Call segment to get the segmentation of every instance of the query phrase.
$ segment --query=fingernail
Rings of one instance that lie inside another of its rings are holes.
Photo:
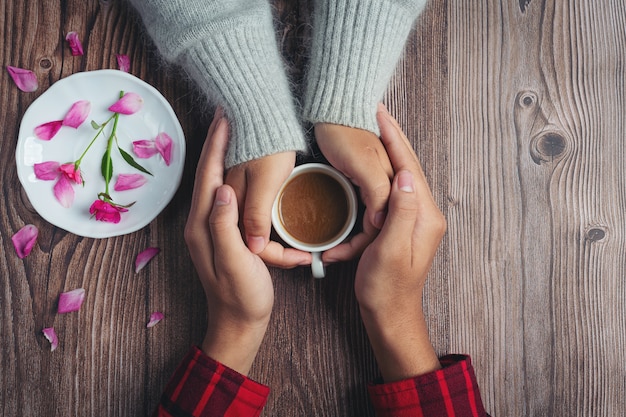
[[[220,186],[217,190],[215,200],[215,204],[219,206],[227,205],[230,204],[231,199],[231,195],[229,191],[225,188]]]
[[[254,253],[260,253],[265,247],[266,246],[264,237],[258,236],[248,236],[247,239],[248,246],[250,250]]]
[[[222,118],[224,114],[223,108],[221,106],[217,106],[214,116],[215,117],[213,118],[218,120]]]
[[[397,182],[400,190],[409,193],[414,193],[414,187],[413,174],[408,171],[403,171],[398,174],[398,178]]]
[[[376,213],[374,217],[374,226],[380,229],[383,226],[385,218],[385,213],[384,211],[380,211]]]
[[[388,110],[384,103],[380,102],[378,105],[378,107],[377,111],[379,112],[388,113]]]

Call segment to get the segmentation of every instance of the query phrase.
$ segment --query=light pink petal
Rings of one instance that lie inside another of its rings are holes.
[[[153,312],[150,317],[150,319],[146,327],[149,328],[153,327],[158,323],[164,318],[164,314],[160,312]]]
[[[62,126],[63,121],[53,121],[42,124],[36,127],[34,130],[35,135],[40,139],[48,141],[54,137],[58,132]]]
[[[137,255],[135,263],[135,272],[137,273],[146,266],[147,263],[159,253],[160,253],[160,249],[155,247],[149,247]]]
[[[76,32],[72,31],[73,32],[69,32],[66,36],[66,41],[68,41],[71,51],[73,56],[80,56],[84,54],[82,44]]]
[[[49,327],[51,328],[45,328],[41,330],[43,334],[50,343],[51,345],[51,351],[53,351],[57,349],[58,345],[58,338],[54,329],[55,328]]]
[[[53,188],[54,195],[55,197],[63,207],[68,208],[72,206],[74,199],[75,194],[70,180],[65,175],[61,175],[56,183]]]
[[[37,227],[31,224],[29,224],[24,226],[16,233],[12,237],[12,241],[17,254],[20,260],[29,255],[36,242],[38,235],[38,231]]]
[[[43,180],[56,180],[59,176],[59,170],[60,164],[55,161],[46,161],[48,162],[35,163],[33,167],[36,178]]]
[[[58,308],[58,313],[61,314],[77,311],[79,310],[84,300],[85,296],[85,291],[82,287],[71,291],[62,293],[59,295]]]
[[[163,158],[167,166],[171,165],[170,164],[171,156],[172,152],[173,142],[172,138],[166,133],[162,132],[163,133],[159,133],[155,139],[155,144],[158,151]]]
[[[13,80],[17,86],[21,91],[28,92],[33,92],[37,90],[38,86],[38,81],[36,75],[32,71],[16,67],[10,66],[6,66],[7,70]]]
[[[124,72],[129,72],[130,68],[130,60],[128,56],[123,54],[116,54],[117,61],[119,70],[120,70]]]
[[[127,115],[133,114],[142,109],[144,103],[143,98],[139,95],[132,92],[128,92],[120,99],[115,103],[109,107],[109,111]]]
[[[145,184],[147,180],[143,175],[139,174],[119,174],[116,182],[114,186],[114,191],[122,191],[134,189],[138,188]]]
[[[61,172],[71,181],[77,184],[82,184],[82,177],[80,169],[76,169],[75,163],[68,163],[60,165],[59,170]]]
[[[157,149],[155,141],[151,140],[139,140],[133,142],[133,151],[137,157],[142,158],[149,158],[158,153],[158,149]]]
[[[72,127],[77,128],[85,121],[89,114],[91,109],[91,103],[86,100],[82,100],[74,103],[63,120],[62,123],[63,125]]]

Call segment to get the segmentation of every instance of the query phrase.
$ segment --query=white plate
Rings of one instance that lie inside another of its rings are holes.
[[[131,233],[149,224],[171,201],[181,181],[185,157],[185,140],[183,130],[171,106],[155,88],[134,76],[118,70],[100,70],[74,74],[58,81],[32,103],[23,116],[20,128],[16,152],[16,158],[18,175],[32,205],[45,220],[72,233],[85,237],[104,238]],[[100,192],[104,191],[105,183],[101,173],[101,162],[112,123],[104,129],[107,135],[100,135],[83,160],[80,167],[85,182],[84,186],[74,185],[75,197],[73,205],[65,209],[55,198],[53,192],[54,181],[43,181],[35,177],[33,165],[44,161],[73,162],[78,158],[96,133],[91,124],[91,119],[101,124],[113,114],[106,109],[118,100],[120,91],[137,93],[144,99],[144,107],[134,115],[120,115],[117,132],[120,147],[133,156],[135,160],[155,176],[144,175],[149,181],[141,187],[133,190],[117,192],[112,189],[119,173],[142,173],[127,164],[122,158],[114,145],[112,150],[113,176],[110,185],[110,194],[116,204],[136,203],[125,212],[118,224],[97,221],[89,214],[89,208]],[[64,126],[49,142],[35,138],[34,127],[53,120],[62,120],[73,103],[80,100],[90,100],[91,111],[86,121],[77,129]],[[138,159],[132,151],[132,142],[136,140],[153,139],[161,132],[167,133],[174,140],[171,163],[167,166],[159,154],[147,159]]]

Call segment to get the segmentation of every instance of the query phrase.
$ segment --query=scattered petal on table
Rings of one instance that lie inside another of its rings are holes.
[[[85,121],[89,114],[91,109],[91,105],[90,101],[86,100],[82,100],[74,103],[63,120],[62,123],[63,125],[72,127],[77,128]]]
[[[144,101],[142,97],[138,94],[132,92],[128,92],[121,98],[119,100],[109,107],[109,111],[110,111],[126,115],[130,115],[135,113],[140,110],[143,106]]]
[[[129,72],[130,68],[130,60],[128,56],[123,54],[116,54],[116,57],[118,65],[119,70],[123,71],[124,72]]]
[[[82,44],[76,32],[72,31],[73,32],[69,32],[66,36],[66,41],[68,41],[71,51],[73,56],[80,56],[84,54]]]
[[[43,334],[50,343],[51,345],[51,351],[53,351],[57,349],[58,345],[58,338],[54,329],[54,328],[51,327],[42,329]]]
[[[72,206],[74,200],[75,194],[72,184],[69,178],[65,175],[61,175],[56,183],[53,188],[53,192],[55,197],[63,207],[68,208]]]
[[[163,133],[159,133],[155,139],[155,144],[158,151],[163,158],[167,166],[171,165],[170,164],[172,150],[173,142],[172,138],[166,133],[162,132]]]
[[[12,241],[17,254],[20,259],[22,259],[27,256],[28,256],[35,244],[38,236],[38,231],[37,227],[31,224],[29,224],[24,226],[16,233],[12,236]]]
[[[84,300],[85,296],[85,291],[82,287],[68,292],[61,293],[59,296],[58,309],[58,313],[61,314],[77,311],[79,310]]]
[[[58,132],[62,126],[63,121],[59,120],[60,121],[53,121],[42,124],[36,127],[34,130],[35,135],[40,139],[48,141],[52,139]]]
[[[135,263],[135,272],[137,273],[146,266],[147,263],[160,252],[160,249],[155,247],[149,247],[137,255]]]
[[[138,188],[144,185],[148,181],[143,175],[139,174],[119,174],[116,182],[114,186],[114,191],[122,191],[134,189]]]
[[[60,174],[59,170],[60,164],[55,161],[47,161],[40,163],[35,163],[33,167],[36,178],[43,180],[54,180],[58,178]]]
[[[37,90],[38,86],[38,81],[36,75],[32,71],[16,67],[10,66],[6,66],[7,70],[13,80],[17,86],[21,91],[28,92],[33,92]]]
[[[164,314],[160,312],[153,312],[150,317],[150,319],[146,327],[149,328],[153,327],[158,323],[164,318]]]

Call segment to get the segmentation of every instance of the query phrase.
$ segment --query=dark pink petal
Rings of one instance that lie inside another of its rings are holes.
[[[69,32],[66,36],[66,41],[68,41],[71,51],[73,56],[80,56],[84,54],[82,44],[76,32],[72,31],[73,32]]]
[[[119,70],[120,70],[124,72],[129,72],[130,68],[130,61],[128,56],[123,54],[116,54],[117,61]]]
[[[75,183],[80,185],[83,181],[80,169],[76,169],[75,163],[68,163],[60,165],[59,170],[61,172],[70,180]]]
[[[56,183],[53,188],[54,195],[55,197],[63,207],[68,208],[72,206],[74,199],[75,194],[71,182],[66,175],[61,175]]]
[[[24,226],[16,233],[12,237],[12,241],[17,254],[20,260],[29,255],[36,242],[38,235],[38,231],[37,227],[31,224],[29,224]]]
[[[124,96],[115,103],[109,107],[109,111],[127,115],[133,114],[142,109],[144,103],[143,98],[139,95],[130,91],[129,93],[124,94]]]
[[[108,222],[116,224],[120,222],[121,218],[120,212],[127,212],[128,210],[122,207],[113,205],[109,203],[98,199],[93,202],[89,210],[90,214],[95,216],[96,220],[101,221]]]
[[[155,139],[155,145],[158,151],[163,158],[167,166],[169,166],[171,158],[173,143],[172,138],[168,134],[163,132],[164,133],[159,133]]]
[[[158,323],[164,318],[164,314],[160,312],[153,312],[150,317],[150,319],[146,327],[149,328],[153,327]]]
[[[60,164],[55,161],[46,161],[48,162],[35,163],[33,167],[36,178],[43,180],[53,180],[57,179],[60,174],[59,170]]]
[[[158,153],[159,152],[156,146],[155,141],[151,140],[139,140],[133,142],[133,151],[137,157],[142,158],[149,158]]]
[[[47,141],[51,139],[57,134],[61,127],[63,122],[59,120],[60,121],[53,121],[45,123],[36,127],[34,130],[35,135],[40,139]]]
[[[32,71],[16,67],[10,66],[6,66],[7,70],[13,80],[17,86],[21,91],[28,92],[33,92],[37,90],[38,86],[38,81],[36,75]]]
[[[51,345],[51,351],[53,351],[57,349],[58,345],[58,338],[54,329],[55,328],[49,327],[51,328],[45,328],[41,330],[43,334],[50,343]]]
[[[91,109],[91,103],[86,100],[82,100],[74,103],[63,120],[62,123],[63,125],[72,127],[77,128],[85,121],[89,114]]]
[[[82,287],[68,292],[61,293],[59,296],[58,309],[58,313],[61,314],[77,311],[79,310],[84,300],[85,296],[85,291]]]
[[[134,189],[138,188],[145,184],[147,180],[143,175],[139,174],[119,174],[116,182],[114,186],[114,191],[122,191]]]
[[[135,263],[135,272],[137,273],[146,266],[147,263],[159,253],[160,253],[160,249],[155,247],[149,247],[137,255]]]

